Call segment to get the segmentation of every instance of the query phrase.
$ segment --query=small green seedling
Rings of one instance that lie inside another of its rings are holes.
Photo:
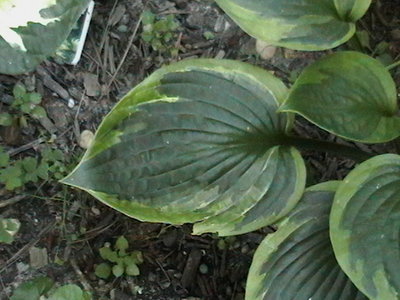
[[[40,104],[42,100],[42,96],[38,93],[34,92],[28,92],[23,84],[17,83],[13,89],[13,94],[14,100],[11,105],[11,113],[5,112],[0,114],[0,126],[9,126],[13,124],[14,120],[22,127],[27,127],[27,121],[26,116],[30,116],[37,119],[46,116],[46,112]]]
[[[3,147],[0,147],[0,183],[4,184],[7,190],[13,190],[21,187],[30,182],[36,183],[39,179],[46,180],[50,180],[48,178],[61,179],[67,170],[64,160],[64,157],[61,151],[57,149],[55,150],[47,147],[41,151],[41,159],[33,157],[26,157],[22,159],[11,161],[8,154]]]
[[[177,34],[177,29],[179,28],[179,24],[173,15],[169,15],[165,17],[157,18],[154,14],[149,11],[144,11],[142,15],[143,31],[141,35],[142,40],[147,43],[150,44],[154,51],[158,51],[161,53],[166,52],[173,56],[177,55],[178,49],[173,45],[173,41]]]
[[[53,300],[88,300],[92,299],[90,293],[84,291],[78,286],[74,284],[68,284],[60,287],[54,288],[54,281],[47,277],[39,277],[29,281],[21,284],[14,292],[10,299],[11,300]]]
[[[129,249],[129,244],[127,240],[124,236],[120,236],[117,240],[114,246],[114,250],[111,249],[110,245],[106,245],[99,249],[100,255],[103,259],[108,261],[114,265],[110,265],[109,263],[102,263],[96,266],[95,271],[96,276],[103,279],[107,279],[112,273],[115,277],[119,277],[125,274],[129,276],[138,276],[140,272],[138,265],[143,263],[143,257],[141,252],[137,251],[127,252],[128,247]]]
[[[20,227],[20,223],[17,219],[5,218],[1,218],[0,216],[0,243],[5,243],[10,244],[14,241],[14,237],[15,235],[18,231]]]

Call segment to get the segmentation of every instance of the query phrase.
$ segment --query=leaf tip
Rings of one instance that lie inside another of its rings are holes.
[[[73,171],[65,177],[58,181],[60,182],[60,183],[71,186],[77,186],[78,181],[75,175],[76,171],[75,170]]]

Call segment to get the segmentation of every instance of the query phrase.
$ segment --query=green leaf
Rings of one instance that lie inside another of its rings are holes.
[[[0,126],[11,126],[12,124],[13,118],[11,114],[7,113],[0,113]]]
[[[20,106],[20,110],[24,113],[29,114],[32,110],[33,106],[32,108],[32,104],[28,103],[24,103],[26,104],[21,104]]]
[[[16,188],[21,187],[23,183],[21,179],[22,173],[21,166],[17,165],[15,165],[6,168],[2,170],[0,170],[0,182],[4,183],[6,185],[6,189],[10,190],[14,190]]]
[[[140,271],[137,265],[133,263],[130,263],[126,268],[125,273],[130,276],[138,276],[140,275]]]
[[[100,278],[105,279],[107,279],[111,274],[111,267],[109,264],[105,263],[100,263],[102,264],[97,265],[95,269],[95,275]]]
[[[41,106],[35,106],[31,111],[32,116],[38,118],[42,118],[47,116],[45,109]]]
[[[1,218],[0,216],[0,243],[5,243],[9,244],[13,242],[14,240],[14,236],[18,231],[20,227],[20,223],[19,220],[15,219],[7,218]]]
[[[386,154],[370,159],[357,166],[345,179],[337,191],[332,209],[330,223],[331,237],[336,257],[341,267],[362,292],[366,294],[370,299],[385,300],[398,299],[400,292],[400,250],[399,246],[400,240],[398,231],[400,226],[400,155]]]
[[[8,153],[4,151],[4,150],[0,145],[0,167],[6,167],[9,163],[10,158]]]
[[[22,179],[18,177],[9,177],[5,183],[7,191],[8,190],[13,190],[17,188],[22,186],[23,184]]]
[[[30,93],[29,96],[29,102],[33,104],[40,104],[42,99],[42,98],[41,94],[37,93]]]
[[[19,119],[19,125],[22,129],[23,128],[27,127],[27,118],[26,120],[25,116],[20,116]]]
[[[85,300],[88,298],[87,297],[84,293],[80,287],[74,284],[67,284],[56,289],[56,291],[47,299],[50,300]]]
[[[140,264],[144,262],[144,260],[142,252],[140,251],[134,250],[136,251],[132,251],[132,254],[131,252],[130,257],[134,260],[135,264]]]
[[[369,7],[371,3],[371,0],[334,0],[335,6],[338,12],[338,13],[343,20],[347,20],[355,22],[359,19],[365,14]]]
[[[37,167],[37,159],[36,159],[32,157],[27,157],[22,160],[22,165],[25,171],[29,173],[32,173],[36,171]]]
[[[323,0],[319,1],[311,0],[299,0],[295,1],[291,0],[266,0],[262,1],[258,0],[216,0],[217,4],[247,33],[256,38],[273,45],[299,50],[323,50],[333,48],[345,42],[351,38],[355,31],[355,26],[354,21],[362,16],[363,9],[359,6],[354,6],[354,12],[351,13],[353,18],[351,19],[340,17],[335,7],[334,0]],[[347,4],[344,8],[340,7],[341,11],[347,9]]]
[[[38,167],[36,171],[36,175],[40,178],[44,180],[48,180],[49,176],[48,177],[49,165],[47,163],[43,162],[41,162]]]
[[[53,54],[58,47],[66,38],[75,24],[75,23],[89,2],[89,0],[65,0],[61,1],[37,0],[30,3],[29,10],[22,2],[14,0],[2,1],[0,12],[0,18],[2,21],[0,35],[0,73],[11,74],[15,74],[22,73],[33,70],[37,65],[47,57]]]
[[[145,25],[153,24],[155,20],[155,15],[149,11],[147,10],[146,10],[142,13],[141,18],[142,16],[142,23]]]
[[[220,60],[188,60],[159,70],[128,94],[105,119],[98,130],[94,142],[76,169],[63,182],[87,191],[108,205],[130,216],[146,221],[179,224],[187,222],[196,223],[194,229],[196,233],[211,231],[226,235],[248,232],[275,222],[292,209],[301,196],[305,182],[305,170],[304,163],[298,151],[287,144],[285,132],[292,125],[292,119],[285,114],[276,114],[275,111],[286,94],[286,89],[280,81],[264,70],[239,62]]]
[[[22,99],[27,92],[25,86],[22,84],[18,83],[14,85],[13,91],[13,95],[16,99],[17,100]]]
[[[347,139],[368,143],[374,143],[390,141],[400,135],[400,119],[397,115],[398,109],[397,103],[396,86],[390,74],[380,62],[364,54],[349,51],[335,53],[325,57],[305,69],[294,85],[289,96],[280,111],[298,113],[325,130]]]
[[[37,159],[36,159],[32,157],[26,157],[28,158],[24,158],[21,162],[23,170],[24,168],[23,176],[24,182],[28,182],[33,181],[31,182],[36,182],[38,178],[37,173],[37,168],[38,170],[37,163],[38,165]]]
[[[99,249],[99,251],[100,255],[103,259],[108,260],[111,262],[117,262],[118,260],[118,256],[116,251],[112,251],[109,247],[103,247]]]
[[[298,205],[279,223],[277,232],[268,235],[260,245],[255,253],[248,277],[246,291],[246,299],[251,300],[273,299],[278,300],[300,299],[355,300],[367,299],[357,289],[341,269],[335,258],[329,236],[329,215],[334,195],[338,182],[328,182],[308,188]]]
[[[115,246],[115,248],[122,252],[124,252],[129,248],[129,244],[127,240],[124,236],[120,236],[116,241]]]
[[[153,37],[153,33],[151,32],[143,32],[141,35],[141,37],[143,41],[148,43],[152,41],[154,36]]]
[[[113,273],[115,277],[119,277],[123,275],[124,271],[124,268],[122,264],[117,264],[112,267],[112,273]]]
[[[215,38],[215,34],[213,32],[209,31],[205,31],[203,34],[204,38],[207,40],[211,40]]]
[[[61,150],[55,149],[51,149],[50,147],[46,147],[48,148],[43,149],[41,153],[42,157],[44,161],[52,162],[59,161],[63,161],[64,159],[64,155]]]
[[[54,284],[53,280],[47,277],[39,277],[29,281],[21,284],[14,292],[10,299],[11,300],[39,300],[41,296],[47,293],[51,288]]]

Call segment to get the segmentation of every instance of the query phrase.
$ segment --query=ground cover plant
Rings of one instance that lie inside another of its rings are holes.
[[[300,299],[397,299],[399,285],[398,268],[398,155],[395,146],[400,134],[396,85],[392,77],[398,79],[395,42],[374,36],[377,21],[393,29],[399,24],[387,10],[382,10],[382,1],[325,1],[314,5],[309,1],[275,3],[266,1],[270,15],[265,47],[276,45],[305,50],[328,49],[345,42],[357,31],[348,44],[329,52],[308,53],[279,49],[265,57],[251,52],[250,40],[218,9],[217,3],[247,32],[255,37],[265,19],[259,16],[258,1],[151,1],[142,7],[140,0],[98,4],[93,23],[100,31],[92,30],[82,64],[75,69],[47,61],[34,73],[17,76],[0,76],[0,110],[0,151],[0,194],[1,222],[0,243],[0,297],[23,298],[28,294],[47,299],[117,299],[185,299],[190,296],[208,299],[293,299],[294,295]],[[57,183],[66,173],[65,161],[78,156],[78,147],[88,150],[75,170],[61,182],[80,188],[93,196]],[[196,55],[231,59],[194,59],[175,61]],[[111,107],[111,112],[105,117],[91,142],[92,131]],[[12,139],[5,132],[16,131],[19,138]],[[289,11],[294,14],[278,16],[277,11]],[[198,17],[204,14],[212,17],[201,22]],[[109,101],[127,94],[116,104]],[[294,57],[295,65],[284,67]],[[343,50],[351,48],[370,54]],[[143,222],[125,218],[123,213]],[[153,74],[140,83],[146,73]],[[94,197],[107,205],[95,203]],[[24,257],[29,252],[28,267]],[[395,41],[396,29],[391,32]]]

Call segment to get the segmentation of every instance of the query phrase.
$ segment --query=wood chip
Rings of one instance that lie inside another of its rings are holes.
[[[30,265],[32,267],[38,269],[47,265],[48,263],[48,257],[47,250],[46,248],[42,248],[32,247],[29,249]]]
[[[98,77],[96,74],[88,73],[84,73],[83,76],[84,82],[85,92],[87,96],[95,97],[99,96],[101,92],[101,88],[99,83],[98,81]]]
[[[186,288],[190,287],[195,281],[195,279],[199,265],[201,260],[202,254],[201,250],[197,249],[192,249],[186,262],[186,263],[182,277],[181,282],[183,287]]]

